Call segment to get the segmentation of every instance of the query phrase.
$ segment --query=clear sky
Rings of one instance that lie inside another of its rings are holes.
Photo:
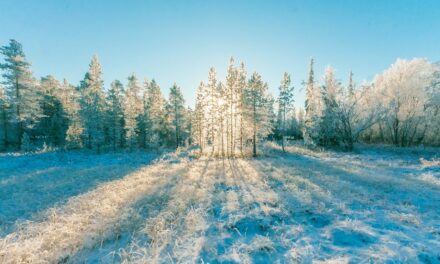
[[[356,81],[371,80],[375,74],[384,70],[398,58],[424,57],[432,61],[440,61],[440,0],[410,1],[405,0],[337,1],[210,1],[204,0],[158,1],[65,0],[39,1],[0,0],[0,45],[5,45],[11,37],[22,43],[35,75],[39,77],[51,74],[60,79],[65,78],[75,86],[84,75],[93,54],[97,54],[102,62],[106,89],[114,78],[125,82],[128,75],[134,72],[141,78],[156,79],[165,94],[174,81],[181,86],[188,104],[193,105],[195,90],[200,80],[206,79],[209,67],[215,66],[223,79],[230,55],[246,63],[249,72],[258,71],[269,84],[275,95],[284,71],[291,73],[297,92],[297,104],[302,106],[304,98],[301,83],[307,76],[309,58],[313,56],[316,61],[316,75],[321,76],[326,65],[334,66],[339,79],[345,83],[350,69],[354,71]]]

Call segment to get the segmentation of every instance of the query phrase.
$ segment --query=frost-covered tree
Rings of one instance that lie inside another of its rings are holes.
[[[60,99],[67,114],[69,121],[68,128],[66,132],[65,145],[66,149],[77,149],[82,147],[82,142],[81,138],[83,133],[83,129],[81,119],[79,112],[80,108],[80,92],[77,88],[70,84],[64,79],[61,85],[60,94]]]
[[[6,95],[5,90],[0,84],[0,151],[5,151],[8,147],[9,140],[8,135],[9,112],[9,108],[8,101]]]
[[[374,125],[382,119],[385,110],[380,101],[372,91],[372,86],[368,84],[364,84],[358,89],[353,80],[353,75],[350,71],[349,80],[343,97],[339,102],[338,124],[336,134],[337,132],[339,143],[348,150],[352,150],[354,144],[359,138],[362,133]]]
[[[238,113],[237,122],[239,123],[238,128],[238,142],[241,155],[243,155],[243,147],[246,135],[245,132],[246,115],[245,114],[245,92],[247,85],[247,74],[244,63],[241,63],[237,73],[237,84],[236,88],[237,98],[237,115]]]
[[[207,116],[206,112],[207,106],[207,101],[205,95],[206,88],[205,84],[202,80],[197,88],[196,95],[196,104],[194,112],[193,123],[193,134],[192,134],[194,141],[198,144],[200,148],[200,152],[203,153],[206,142],[207,132],[207,122],[205,118]]]
[[[293,96],[294,87],[291,86],[291,82],[290,75],[286,72],[283,77],[283,79],[279,88],[278,106],[279,110],[278,122],[281,134],[282,150],[285,151],[285,142],[287,119],[290,110],[292,110],[294,101]]]
[[[426,109],[425,113],[427,114],[425,126],[426,128],[426,133],[424,138],[422,142],[431,145],[440,146],[440,133],[437,132],[440,131],[440,64],[438,63],[433,65],[435,69],[434,72],[431,84],[428,86],[427,93],[429,99],[426,105]]]
[[[268,84],[263,82],[261,77],[258,73],[254,72],[249,80],[248,85],[245,92],[246,96],[246,107],[248,116],[251,121],[252,133],[252,145],[253,143],[252,152],[254,157],[257,156],[257,141],[265,137],[270,133],[271,129],[271,119],[273,114],[270,110],[273,108],[269,105],[273,103],[268,96],[267,92],[268,90]]]
[[[64,147],[66,135],[69,125],[68,113],[65,111],[62,99],[61,83],[50,75],[41,79],[40,84],[42,95],[40,102],[40,107],[42,114],[37,126],[38,134],[43,140],[45,144],[56,147]]]
[[[429,101],[431,96],[428,91],[432,83],[436,67],[424,59],[418,59],[408,60],[398,59],[391,67],[375,78],[375,92],[380,94],[382,99],[381,102],[387,109],[387,113],[381,125],[384,139],[398,146],[408,146],[414,144],[418,144],[424,141],[427,132],[429,128],[429,121],[428,114],[431,110]]]
[[[151,135],[149,141],[150,146],[154,147],[158,147],[165,144],[166,137],[168,136],[167,125],[165,114],[166,101],[161,91],[159,86],[154,79],[150,83],[147,90],[146,102],[146,106],[151,127]]]
[[[227,106],[225,110],[227,115],[226,124],[227,156],[235,156],[235,137],[236,139],[235,133],[237,122],[236,123],[237,107],[237,101],[238,97],[237,90],[238,76],[238,72],[235,66],[235,61],[233,57],[231,57],[230,60],[226,78],[225,87],[225,102]]]
[[[217,75],[214,68],[210,69],[207,83],[201,82],[197,90],[196,106],[193,120],[194,128],[192,133],[194,141],[198,143],[201,149],[201,153],[207,153],[218,156],[227,157],[233,157],[239,152],[243,155],[244,148],[255,138],[254,142],[256,148],[258,141],[264,139],[270,133],[275,119],[273,108],[273,100],[267,93],[267,84],[263,82],[258,74],[254,75],[249,82],[246,79],[246,70],[242,62],[238,68],[235,67],[233,58],[231,59],[224,82],[217,80]]]
[[[97,56],[93,56],[92,60],[89,66],[89,70],[85,76],[80,88],[81,92],[80,105],[80,113],[83,130],[83,137],[87,148],[94,149],[99,153],[105,143],[104,141],[105,115],[106,103],[103,85],[102,70]]]
[[[125,125],[124,102],[124,91],[123,84],[118,80],[114,80],[111,84],[110,88],[107,94],[107,122],[106,127],[108,127],[109,135],[108,139],[114,151],[119,148],[119,149],[124,147],[126,138],[125,133]]]
[[[339,81],[336,80],[334,73],[334,69],[330,66],[328,66],[325,71],[324,78],[324,84],[321,88],[322,112],[320,118],[318,137],[317,144],[321,146],[335,146],[339,145],[340,141],[339,135],[338,131],[340,126],[340,117],[341,111],[340,106],[342,98],[342,87]]]
[[[125,96],[124,112],[125,118],[125,123],[126,139],[128,146],[132,149],[138,146],[143,146],[145,142],[138,136],[141,134],[139,130],[139,124],[143,120],[140,120],[143,110],[144,105],[143,98],[142,89],[139,83],[138,79],[135,74],[128,77],[128,83],[126,87]]]
[[[15,40],[10,40],[9,44],[4,46],[0,47],[0,52],[4,57],[4,63],[0,63],[0,69],[3,70],[3,83],[5,87],[10,106],[10,117],[14,127],[15,143],[18,149],[21,149],[22,143],[23,133],[33,127],[33,126],[40,116],[39,99],[40,94],[35,80],[32,76],[30,68],[30,63],[27,61],[21,44]]]
[[[217,110],[220,96],[218,92],[219,88],[217,80],[217,75],[216,71],[213,66],[209,71],[208,77],[208,81],[206,89],[206,95],[208,103],[206,108],[207,122],[207,130],[208,128],[207,140],[208,144],[212,145],[212,152],[216,151],[215,150],[215,146],[217,142],[215,140],[219,125],[216,120],[219,118],[220,114]]]
[[[306,143],[310,145],[315,145],[319,135],[319,131],[321,112],[321,95],[318,86],[315,81],[314,72],[313,65],[314,67],[314,60],[313,57],[310,61],[310,64],[308,80],[306,84],[305,114],[304,123],[303,136]]]
[[[228,109],[227,98],[227,91],[225,85],[221,81],[217,83],[217,87],[215,95],[216,95],[216,104],[212,106],[214,107],[212,113],[218,113],[214,116],[215,118],[215,123],[217,126],[214,143],[215,143],[215,149],[218,152],[215,152],[218,156],[225,157],[227,153],[228,137],[227,131],[228,129],[227,125],[229,117],[227,114]]]
[[[168,112],[171,119],[172,129],[174,132],[174,139],[176,148],[182,145],[184,139],[183,135],[183,131],[185,120],[185,108],[184,104],[185,102],[181,91],[179,85],[178,87],[175,82],[170,89],[169,100],[168,99],[169,105]]]

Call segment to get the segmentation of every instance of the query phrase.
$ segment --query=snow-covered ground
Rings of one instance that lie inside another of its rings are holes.
[[[184,151],[168,154],[152,162],[153,155],[139,153],[101,155],[61,153],[15,156],[0,156],[0,263],[30,262],[35,263],[59,262],[76,263],[304,263],[320,262],[349,263],[440,263],[440,154],[438,149],[401,149],[359,146],[355,153],[317,152],[297,146],[287,147],[288,153],[283,154],[277,146],[266,149],[266,155],[255,159],[218,159],[207,157],[195,158],[193,153]]]

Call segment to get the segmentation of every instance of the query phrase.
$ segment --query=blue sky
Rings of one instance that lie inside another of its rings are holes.
[[[291,73],[296,90],[297,105],[302,106],[304,98],[301,83],[307,76],[309,58],[313,56],[316,61],[316,74],[321,76],[326,65],[334,66],[339,79],[345,83],[350,69],[354,72],[356,81],[369,80],[392,64],[396,58],[424,57],[432,61],[440,61],[440,1],[379,0],[375,1],[227,1],[109,1],[63,0],[41,1],[0,0],[0,45],[5,45],[11,37],[22,43],[36,77],[52,74],[59,79],[65,78],[75,86],[87,70],[92,55],[97,54],[102,62],[106,88],[114,78],[125,82],[128,75],[134,72],[141,78],[156,79],[165,94],[174,81],[181,86],[188,104],[193,105],[195,90],[200,80],[206,79],[209,67],[215,66],[223,79],[230,55],[246,63],[249,72],[258,71],[269,84],[271,90],[275,95],[284,71]]]

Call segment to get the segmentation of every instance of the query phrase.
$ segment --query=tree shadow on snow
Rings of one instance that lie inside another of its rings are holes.
[[[121,178],[149,164],[157,155],[147,153],[125,153],[97,155],[81,152],[56,152],[17,156],[0,156],[0,237],[13,231],[16,223],[27,220],[38,218],[39,213],[47,209],[64,203],[71,197],[79,195],[95,188],[102,183]]]

